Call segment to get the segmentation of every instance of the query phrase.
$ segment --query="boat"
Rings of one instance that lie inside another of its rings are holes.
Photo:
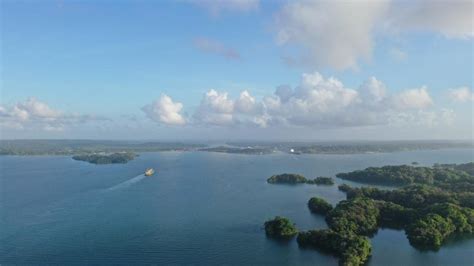
[[[153,168],[149,168],[147,169],[146,170],[144,174],[146,175],[144,176],[152,176],[155,172]]]

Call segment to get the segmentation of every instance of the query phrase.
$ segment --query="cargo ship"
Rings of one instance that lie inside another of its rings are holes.
[[[152,176],[155,172],[153,168],[149,168],[147,169],[146,170],[144,174],[146,175],[144,176]]]

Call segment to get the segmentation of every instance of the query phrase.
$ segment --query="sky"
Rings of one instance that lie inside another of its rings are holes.
[[[148,139],[161,140],[392,140],[415,139],[473,139],[474,96],[473,91],[474,27],[474,1],[383,0],[379,1],[175,0],[151,1],[142,0],[96,1],[6,1],[0,1],[0,139],[7,139]]]

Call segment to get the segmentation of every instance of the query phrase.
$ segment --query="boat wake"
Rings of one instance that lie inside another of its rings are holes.
[[[111,187],[105,190],[110,191],[122,189],[129,187],[134,184],[141,181],[142,180],[146,177],[144,174],[140,174],[142,175],[139,175],[123,182]]]

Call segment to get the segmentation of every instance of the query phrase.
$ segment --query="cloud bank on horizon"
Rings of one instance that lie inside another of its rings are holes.
[[[142,109],[149,118],[161,124],[176,125],[211,126],[250,126],[263,127],[293,126],[318,128],[335,127],[345,127],[398,124],[408,126],[412,124],[431,125],[450,124],[454,118],[454,111],[444,108],[433,108],[434,103],[425,86],[419,88],[407,89],[397,93],[391,93],[382,82],[373,77],[364,82],[357,90],[345,87],[341,81],[333,77],[324,78],[319,72],[302,74],[301,84],[294,88],[283,86],[278,87],[272,95],[265,96],[259,101],[246,90],[242,91],[237,99],[230,98],[228,93],[211,90],[205,93],[195,113],[185,121],[181,112],[182,104],[174,101],[167,95],[162,95],[160,99]],[[465,98],[464,91],[455,90],[456,99]],[[170,104],[180,108],[169,108]]]
[[[195,128],[237,129],[244,134],[260,129],[306,128],[312,130],[330,129],[342,131],[355,128],[426,128],[427,132],[448,127],[453,133],[463,126],[462,134],[449,136],[472,139],[474,94],[472,84],[453,84],[449,87],[434,89],[424,85],[426,80],[419,80],[415,86],[390,88],[372,74],[361,78],[357,73],[377,56],[374,52],[382,40],[396,40],[385,56],[396,62],[406,62],[412,55],[403,50],[404,36],[408,35],[423,39],[427,35],[453,42],[474,42],[473,13],[474,4],[471,0],[437,1],[422,0],[408,1],[383,0],[379,1],[319,1],[299,0],[272,2],[272,15],[268,16],[262,29],[262,33],[277,52],[273,56],[289,69],[304,69],[297,84],[293,86],[281,85],[275,88],[266,88],[266,92],[243,87],[239,91],[205,87],[201,88],[201,98],[185,99],[186,95],[177,96],[171,91],[161,91],[158,98],[143,102],[136,102],[136,111],[129,120],[106,115],[90,114],[86,111],[70,112],[56,109],[41,100],[41,93],[30,94],[35,97],[19,99],[14,103],[0,105],[0,124],[3,137],[15,137],[16,132],[31,132],[21,135],[35,137],[35,132],[63,132],[60,136],[67,137],[70,130],[88,127],[92,132],[98,128],[129,128],[135,125],[141,129],[155,125],[162,129],[171,128],[173,133],[179,130],[191,134]],[[227,16],[244,19],[248,16],[258,16],[269,3],[257,0],[186,0],[175,3],[196,7],[212,18],[213,28],[196,35],[189,40],[193,51],[217,60],[224,60],[226,64],[244,64],[247,52],[235,47],[235,38],[218,36],[215,32],[218,24]],[[361,85],[346,85],[339,76],[354,72]],[[248,51],[259,46],[248,42]],[[186,75],[182,72],[178,79],[187,79]],[[184,64],[189,59],[183,54]],[[472,54],[465,56],[473,58]]]

